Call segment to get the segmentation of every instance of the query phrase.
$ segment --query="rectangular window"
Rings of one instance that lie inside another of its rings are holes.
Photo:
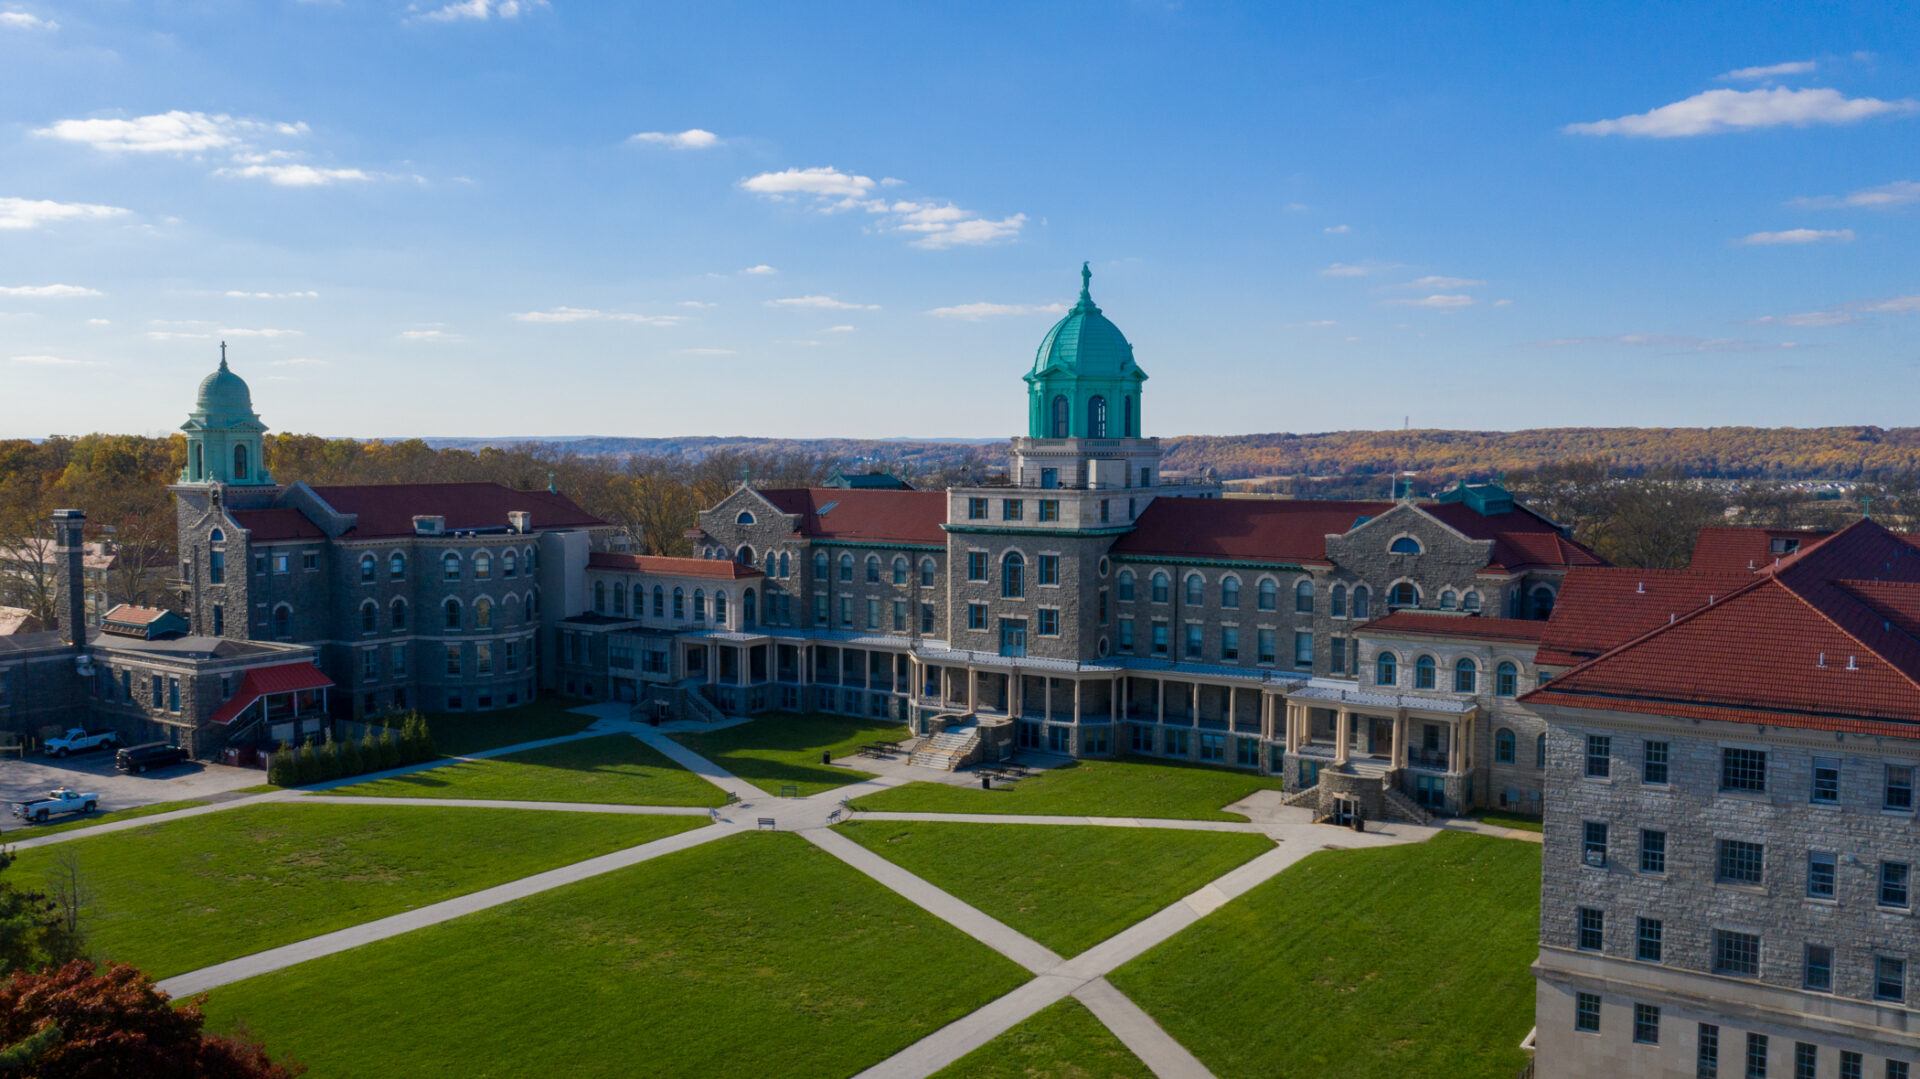
[[[1747,885],[1758,885],[1762,883],[1763,867],[1763,846],[1757,843],[1735,840],[1719,840],[1716,864],[1716,879],[1723,883]]]
[[[1608,778],[1610,774],[1610,757],[1611,741],[1610,736],[1600,735],[1590,735],[1586,737],[1585,776],[1592,778]]]
[[[1060,504],[1057,499],[1044,499],[1039,501],[1039,520],[1043,522],[1057,522],[1059,518],[1059,508]]]
[[[1002,499],[1002,519],[1006,521],[1019,521],[1023,519],[1023,499]]]
[[[505,641],[503,646],[504,671],[511,673],[517,672],[519,668],[518,653],[518,642],[512,641]],[[629,648],[629,656],[627,663],[631,664],[630,645]]]
[[[1311,668],[1314,661],[1313,633],[1306,631],[1296,631],[1294,635],[1294,666],[1301,668]]]
[[[967,558],[967,573],[969,581],[986,581],[988,570],[987,553],[982,551],[969,551]]]
[[[1204,657],[1204,640],[1203,627],[1198,624],[1188,624],[1185,628],[1185,644],[1184,657],[1190,659],[1198,659]]]
[[[1588,866],[1604,868],[1607,864],[1608,826],[1605,822],[1584,822],[1583,833],[1582,860]]]
[[[362,656],[362,675],[364,681],[373,681],[378,679],[378,653],[377,649],[370,648],[363,651]]]
[[[1214,762],[1224,762],[1225,756],[1225,734],[1203,732],[1200,736],[1200,760]]]
[[[1817,1047],[1809,1043],[1800,1042],[1795,1044],[1794,1079],[1817,1079]]]
[[[1883,907],[1904,909],[1909,906],[1910,864],[1902,862],[1882,862],[1880,868],[1878,896],[1878,904]]]
[[[1839,801],[1840,791],[1840,759],[1814,756],[1812,764],[1812,779],[1810,799],[1815,804],[1834,804]]]
[[[407,672],[407,645],[396,645],[391,649],[390,666],[393,674],[396,678],[405,676]]]
[[[1058,487],[1058,468],[1041,468],[1040,473],[1040,485],[1042,489],[1054,489]]]
[[[264,575],[267,571],[267,557],[265,553],[254,554],[253,563],[253,570],[256,575]]]
[[[968,502],[968,518],[972,520],[984,520],[988,518],[988,499],[983,497],[969,497]]]
[[[461,649],[459,645],[447,645],[445,649],[445,674],[457,676],[461,673]]]
[[[1165,732],[1164,739],[1164,755],[1180,757],[1186,757],[1189,753],[1189,731],[1182,729],[1170,729]]]
[[[1118,648],[1122,651],[1131,651],[1134,645],[1134,620],[1130,618],[1120,618],[1118,622]]]
[[[1044,636],[1057,636],[1059,632],[1059,610],[1050,608],[1039,608],[1037,612],[1037,634]]]
[[[1837,855],[1831,852],[1811,851],[1808,856],[1807,881],[1806,894],[1811,898],[1833,899],[1836,895]]]
[[[1667,834],[1664,830],[1642,829],[1640,835],[1640,870],[1644,873],[1664,873],[1666,869],[1666,856]]]
[[[1698,1028],[1696,1062],[1696,1079],[1717,1079],[1719,1055],[1719,1028],[1713,1024],[1701,1023]]]
[[[180,712],[180,684],[177,677],[171,677],[168,681],[168,711],[175,713]]]
[[[1155,620],[1151,626],[1151,651],[1153,655],[1167,656],[1169,648],[1169,626],[1164,620]]]
[[[290,555],[283,553],[276,553],[273,557],[274,573],[285,573],[289,572],[290,566]]]
[[[1106,499],[1102,499],[1099,503],[1099,519],[1101,523],[1108,523],[1110,519],[1110,500]]]
[[[841,597],[839,614],[840,626],[849,627],[853,625],[852,601],[851,597]]]
[[[986,604],[974,603],[968,605],[968,629],[973,630],[986,630],[988,613]]]
[[[1633,1039],[1636,1043],[1654,1045],[1659,1044],[1659,1030],[1660,1008],[1655,1005],[1635,1003],[1634,1008]]]
[[[865,629],[878,629],[880,622],[880,601],[876,598],[867,598],[865,605]]]
[[[1637,927],[1636,958],[1642,961],[1658,963],[1662,961],[1663,951],[1663,922],[1657,919],[1642,918],[1638,919]]]
[[[1749,934],[1715,929],[1712,938],[1712,972],[1718,974],[1749,978],[1758,977],[1760,946],[1759,937]]]
[[[1910,1073],[1910,1067],[1909,1062],[1889,1059],[1885,1063],[1884,1079],[1909,1079]]]
[[[1862,1054],[1852,1051],[1840,1051],[1839,1069],[1839,1079],[1863,1079],[1864,1071],[1864,1062]]]
[[[1768,1059],[1768,1036],[1749,1032],[1746,1039],[1746,1079],[1766,1079]]]
[[[1664,741],[1650,741],[1645,744],[1642,782],[1649,785],[1664,785],[1668,783],[1669,771],[1668,765],[1669,751],[1669,743]]]
[[[485,675],[492,673],[492,658],[491,645],[483,642],[475,644],[476,658],[475,668],[477,674]]]
[[[920,631],[922,635],[930,635],[936,631],[936,609],[932,603],[922,603],[920,617]]]
[[[1059,585],[1059,556],[1052,554],[1041,554],[1038,560],[1038,575],[1037,580],[1039,585]]]
[[[1575,1029],[1582,1032],[1600,1032],[1600,999],[1598,995],[1584,992],[1576,994]]]
[[[210,552],[209,561],[209,582],[213,584],[220,584],[224,582],[224,553],[220,551]]]
[[[1237,661],[1239,657],[1239,630],[1234,627],[1224,627],[1221,631],[1221,660],[1226,661]]]
[[[1914,805],[1913,794],[1913,766],[1887,765],[1883,794],[1883,808],[1890,810],[1911,811]]]
[[[814,618],[814,623],[819,626],[826,626],[829,620],[829,614],[828,597],[823,594],[813,596]]]
[[[1874,972],[1874,998],[1881,1001],[1896,1002],[1903,1002],[1905,995],[1905,962],[1903,958],[1888,956],[1876,956]]]
[[[1830,992],[1832,988],[1832,962],[1833,956],[1831,947],[1817,944],[1809,944],[1805,947],[1803,966],[1803,987],[1814,992]]]
[[[907,628],[907,601],[895,599],[892,603],[892,631],[897,632],[905,632]]]
[[[1722,754],[1720,789],[1726,791],[1765,792],[1766,787],[1766,775],[1767,755],[1763,750],[1724,748]]]
[[[1604,912],[1597,908],[1583,907],[1578,910],[1578,928],[1577,945],[1581,950],[1598,951],[1602,950],[1604,937]]]
[[[303,570],[308,571],[313,571],[317,569],[317,552],[310,551],[303,552],[302,559]]]

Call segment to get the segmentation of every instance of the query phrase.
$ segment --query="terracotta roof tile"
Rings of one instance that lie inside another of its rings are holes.
[[[1536,658],[1542,664],[1571,666],[1594,657],[1706,604],[1710,597],[1724,596],[1751,582],[1750,574],[1706,574],[1687,571],[1603,567],[1584,567],[1571,570],[1563,580]]]
[[[1344,534],[1365,518],[1375,517],[1394,507],[1392,502],[1259,499],[1210,499],[1187,497],[1158,497],[1141,513],[1133,530],[1116,540],[1113,553],[1138,557],[1202,558],[1293,563],[1327,563],[1325,543],[1328,534]]]
[[[414,516],[443,516],[447,532],[506,528],[510,511],[528,511],[535,531],[599,527],[608,523],[587,513],[565,495],[542,490],[519,491],[491,482],[318,486],[311,488],[325,503],[341,513],[358,515],[355,526],[346,536],[355,539],[412,535]]]
[[[290,540],[322,539],[325,534],[298,509],[289,507],[256,510],[242,510],[230,511],[229,515],[242,528],[247,530],[251,542],[268,542]]]
[[[756,492],[782,512],[799,516],[798,534],[811,538],[856,542],[863,541],[945,545],[946,494],[942,491],[888,490],[859,490],[828,488],[765,489]]]
[[[332,687],[334,682],[308,661],[257,667],[247,670],[239,689],[212,714],[211,721],[224,725],[232,722],[245,709],[261,697],[266,695]]]
[[[614,570],[663,576],[694,577],[737,580],[764,576],[764,571],[729,560],[662,556],[650,556],[597,552],[589,556],[589,568]]]
[[[1405,634],[1475,640],[1537,642],[1548,625],[1546,621],[1487,617],[1475,615],[1457,615],[1412,611],[1397,611],[1358,627],[1358,632],[1376,634]]]

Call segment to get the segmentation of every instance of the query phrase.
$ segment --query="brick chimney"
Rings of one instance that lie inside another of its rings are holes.
[[[65,611],[64,618],[68,642],[76,650],[82,650],[86,644],[85,589],[83,566],[85,513],[77,509],[59,509],[50,516],[55,530],[56,596],[64,600]]]

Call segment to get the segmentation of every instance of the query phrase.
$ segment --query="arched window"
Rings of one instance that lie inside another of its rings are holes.
[[[461,576],[461,558],[456,552],[448,552],[443,557],[443,579],[448,580],[459,580]]]
[[[652,613],[654,617],[665,617],[664,589],[657,585],[653,588],[652,597]]]
[[[854,559],[850,553],[842,553],[839,562],[839,579],[843,582],[851,583],[854,578]]]
[[[360,581],[369,583],[375,581],[377,572],[377,561],[372,553],[362,555],[359,561]]]
[[[755,521],[754,515],[749,511],[741,511],[736,517],[736,525],[753,525]]]
[[[743,566],[750,566],[754,565],[755,553],[750,545],[741,545],[736,552],[736,559],[737,563]]]
[[[502,614],[500,621],[503,626],[512,625],[521,620],[515,618],[514,609],[518,602],[517,597],[512,594],[508,594],[501,600]],[[643,600],[641,587],[635,586],[633,590],[634,610],[635,615],[642,613]]]
[[[1415,662],[1415,669],[1414,688],[1432,690],[1436,685],[1436,673],[1437,663],[1432,655],[1420,655]]]
[[[390,619],[391,627],[395,630],[405,630],[407,623],[407,605],[405,599],[395,598],[390,605]]]
[[[1365,619],[1370,617],[1370,590],[1364,585],[1359,585],[1354,588],[1352,596],[1352,617],[1359,619]]]
[[[208,536],[211,543],[220,543],[224,541],[224,533],[222,529],[218,528],[213,528]]]
[[[1198,606],[1204,602],[1204,579],[1199,573],[1190,573],[1184,580],[1185,603]]]
[[[693,620],[697,622],[706,621],[706,603],[704,589],[695,588],[692,597]]]
[[[869,554],[864,562],[865,572],[865,582],[870,583],[877,583],[881,580],[880,569],[881,563],[878,556]]]
[[[1517,695],[1518,672],[1517,665],[1510,661],[1503,661],[1496,667],[1496,695],[1503,697],[1513,697]]]
[[[248,478],[249,461],[247,444],[235,445],[233,457],[234,461],[233,468],[234,479],[239,480]]]
[[[1419,605],[1419,595],[1417,587],[1411,582],[1403,581],[1395,584],[1390,591],[1388,604],[1390,608],[1415,607]]]
[[[492,629],[492,602],[488,599],[483,597],[475,600],[475,627],[479,629]]]
[[[909,564],[905,556],[896,556],[892,563],[892,583],[896,585],[905,585],[909,583]]]
[[[1156,603],[1169,603],[1170,581],[1169,575],[1161,571],[1156,571],[1152,576],[1150,582],[1150,593],[1152,601]]]
[[[1240,582],[1237,577],[1229,575],[1223,578],[1221,585],[1221,607],[1226,608],[1238,608],[1240,604]]]
[[[1259,581],[1257,588],[1257,609],[1264,611],[1277,611],[1278,584],[1276,580],[1269,578],[1264,578]]]
[[[540,602],[540,590],[536,587],[530,588],[527,595],[526,618],[528,622],[534,621],[539,616]]]
[[[594,610],[598,613],[602,614],[606,613],[606,590],[604,581],[595,581],[594,586]]]
[[[1329,594],[1329,615],[1338,618],[1345,618],[1347,611],[1347,587],[1343,584],[1336,584],[1331,587]]]
[[[932,557],[924,557],[920,563],[919,580],[921,587],[934,587],[937,582],[937,563]]]
[[[1547,735],[1543,732],[1536,736],[1535,768],[1544,768],[1547,757]]]
[[[1454,610],[1458,605],[1458,598],[1456,593],[1451,589],[1445,589],[1441,594],[1439,604],[1441,610]]]
[[[1295,590],[1295,613],[1312,613],[1314,609],[1314,586],[1311,580],[1302,578],[1296,585]]]
[[[371,599],[362,603],[360,610],[361,631],[369,633],[375,632],[377,628],[377,606]]]
[[[535,549],[531,547],[526,547],[524,553],[524,563],[525,571],[529,576],[533,573],[536,567],[536,556]]]
[[[1136,436],[1134,409],[1134,400],[1130,394],[1123,398],[1123,437],[1131,438]]]
[[[1552,588],[1544,585],[1539,585],[1530,592],[1531,607],[1530,618],[1537,620],[1546,620],[1550,618],[1555,604],[1555,594]]]
[[[1479,612],[1483,606],[1480,594],[1476,591],[1469,591],[1462,597],[1462,609],[1471,612]]]
[[[685,618],[685,597],[684,588],[676,587],[672,594],[672,617],[676,620],[681,620]]]
[[[273,614],[273,633],[276,639],[289,639],[292,635],[292,622],[293,612],[290,605],[283,603],[275,608]]]
[[[1472,659],[1463,657],[1456,662],[1454,670],[1454,691],[1461,693],[1473,693],[1477,691],[1477,663]]]
[[[779,577],[786,580],[790,575],[790,565],[789,554],[783,550],[778,557]]]
[[[1389,546],[1389,552],[1393,554],[1408,555],[1417,555],[1422,553],[1422,546],[1416,538],[1409,536],[1401,536],[1394,539]]]
[[[485,580],[491,577],[491,556],[484,551],[477,553],[474,557],[474,576],[476,580]]]
[[[515,551],[509,549],[502,554],[502,578],[510,579],[515,578],[517,569],[517,557]]]
[[[395,552],[389,556],[389,574],[390,580],[403,580],[406,572],[406,556],[400,552]]]
[[[613,614],[618,615],[625,615],[626,585],[622,582],[615,582],[613,589]]]
[[[444,605],[444,628],[455,630],[462,628],[462,610],[460,601],[455,598],[449,598]]]
[[[1002,574],[1002,596],[1008,598],[1024,597],[1024,558],[1018,551],[1010,551],[1003,557]]]
[[[728,597],[726,592],[717,590],[713,597],[714,619],[716,625],[724,626],[727,618]]]
[[[1136,581],[1134,573],[1129,569],[1123,569],[1117,576],[1117,594],[1120,601],[1133,601],[1135,597],[1135,587]]]
[[[196,441],[191,448],[191,465],[190,476],[195,482],[205,479],[202,455],[202,445]]]
[[[827,583],[829,570],[829,561],[827,553],[823,551],[816,551],[813,556],[813,573],[816,583]]]
[[[1068,399],[1063,395],[1056,395],[1052,402],[1052,415],[1050,429],[1052,438],[1065,438],[1069,436],[1069,406]]]
[[[743,593],[741,629],[752,628],[757,621],[756,594],[754,590],[750,588]]]
[[[1510,764],[1515,762],[1516,749],[1514,732],[1507,728],[1501,728],[1496,732],[1494,749],[1496,763],[1503,763]]]
[[[1107,438],[1107,403],[1104,396],[1096,395],[1088,399],[1086,435],[1090,438]]]
[[[1392,651],[1383,651],[1377,655],[1375,676],[1377,685],[1392,686],[1397,684],[1397,656]]]

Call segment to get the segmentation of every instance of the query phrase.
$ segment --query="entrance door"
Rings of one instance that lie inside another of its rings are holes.
[[[1027,654],[1027,631],[1025,619],[1000,619],[1000,656],[1022,657]]]
[[[1334,799],[1331,823],[1344,827],[1350,827],[1359,811],[1357,800],[1342,797]]]
[[[1415,776],[1415,801],[1420,807],[1431,810],[1443,810],[1445,802],[1443,777],[1434,775],[1420,774]]]
[[[1017,738],[1019,747],[1025,749],[1040,749],[1042,739],[1041,730],[1042,724],[1036,722],[1022,721],[1017,724]]]

